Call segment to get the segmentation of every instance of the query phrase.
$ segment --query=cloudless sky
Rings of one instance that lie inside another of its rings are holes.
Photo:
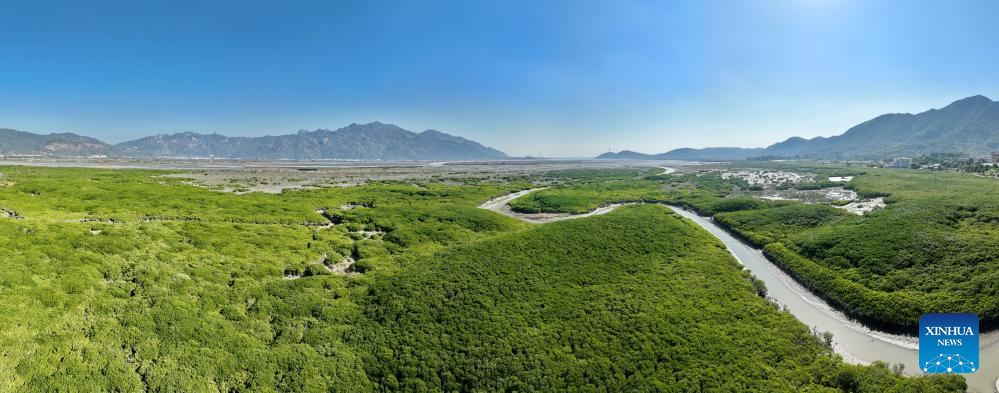
[[[301,129],[332,128],[378,120],[416,131],[431,128],[470,138],[514,155],[593,156],[613,148],[655,153],[686,146],[765,146],[792,136],[830,136],[884,112],[918,112],[978,93],[999,100],[999,1],[845,0],[623,1],[157,1],[0,1],[0,126],[41,133],[76,132],[114,143],[150,134],[189,131],[247,136],[291,133]]]

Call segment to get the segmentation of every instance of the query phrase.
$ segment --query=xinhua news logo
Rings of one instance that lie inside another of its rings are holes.
[[[919,356],[920,367],[924,373],[973,373],[980,367],[979,360],[979,320],[976,315],[969,313],[929,313],[922,316],[920,321]]]

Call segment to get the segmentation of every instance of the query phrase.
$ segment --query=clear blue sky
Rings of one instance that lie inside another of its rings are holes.
[[[917,112],[977,93],[999,100],[999,1],[755,0],[733,1],[356,1],[39,1],[0,2],[0,126],[36,132],[76,132],[114,142],[155,133],[189,131],[242,135],[276,134],[379,120],[417,131],[432,128],[474,139],[516,155],[593,156],[610,148],[657,152],[685,146],[764,146],[791,136],[833,135],[882,112]]]

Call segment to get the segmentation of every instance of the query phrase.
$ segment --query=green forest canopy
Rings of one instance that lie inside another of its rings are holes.
[[[798,279],[853,315],[871,322],[908,329],[918,325],[919,316],[929,312],[968,312],[977,314],[985,326],[999,323],[999,201],[999,183],[993,179],[952,172],[871,169],[851,182],[851,187],[865,195],[887,195],[887,207],[859,217],[823,204],[797,204],[716,214],[716,222],[737,232],[744,238],[764,248],[770,258],[791,272]]]
[[[19,391],[329,391],[493,389],[610,391],[620,387],[679,390],[701,387],[774,389],[957,391],[965,386],[961,377],[901,378],[883,366],[846,366],[804,326],[758,296],[749,278],[708,234],[659,207],[631,207],[603,216],[536,227],[474,207],[486,199],[529,186],[523,182],[455,185],[376,182],[360,187],[233,195],[196,187],[154,171],[0,167],[0,206],[20,216],[0,220],[0,389]],[[354,273],[333,275],[323,264],[355,259]],[[684,195],[698,195],[702,191],[685,189]]]

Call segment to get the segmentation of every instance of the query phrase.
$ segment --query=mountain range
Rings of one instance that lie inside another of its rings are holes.
[[[320,129],[313,131],[300,131],[294,134],[257,137],[232,137],[215,134],[201,134],[190,132],[156,135],[112,145],[95,139],[70,133],[43,135],[8,129],[0,129],[0,154],[11,155],[82,156],[104,155],[115,157],[154,158],[236,158],[243,159],[342,160],[483,160],[509,158],[505,153],[470,140],[433,130],[415,133],[391,124],[373,122],[366,124],[354,124],[335,130]]]
[[[674,149],[665,153],[655,154],[644,154],[628,150],[604,153],[597,157],[599,159],[634,159],[657,160],[703,161],[724,161],[743,160],[749,157],[754,157],[762,154],[764,148],[713,147],[712,147],[699,149],[689,148]]]
[[[470,140],[433,130],[415,133],[391,124],[374,122],[366,124],[354,124],[335,130],[321,129],[277,136],[237,137],[189,132],[155,135],[112,145],[93,138],[70,133],[42,135],[10,129],[0,129],[0,155],[91,156],[150,158],[212,158],[326,160],[483,160],[510,158],[505,153]],[[601,154],[597,159],[651,159],[697,161],[727,161],[757,158],[875,159],[903,156],[915,156],[933,153],[956,153],[968,156],[984,156],[999,149],[999,103],[980,95],[956,101],[942,108],[915,114],[885,114],[852,127],[841,135],[808,139],[793,137],[765,148],[714,147],[700,149],[684,148],[658,154],[646,154],[630,151]]]
[[[808,139],[793,137],[765,148],[732,148],[678,149],[659,154],[649,155],[627,151],[603,154],[597,157],[603,159],[667,159],[697,161],[724,161],[754,158],[870,159],[878,159],[902,156],[915,156],[936,153],[956,153],[968,156],[981,157],[999,149],[999,103],[981,95],[977,95],[956,101],[940,109],[934,109],[916,114],[899,113],[882,115],[852,127],[841,135]]]

